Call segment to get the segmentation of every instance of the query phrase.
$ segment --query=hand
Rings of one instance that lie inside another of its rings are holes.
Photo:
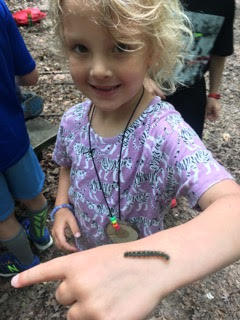
[[[214,98],[209,97],[207,98],[206,113],[206,118],[211,121],[216,121],[219,117],[221,109],[220,101]]]
[[[166,99],[166,97],[163,92],[156,84],[152,79],[147,76],[148,77],[145,77],[144,81],[144,85],[145,89],[151,93],[151,94],[160,96],[162,99]]]
[[[145,319],[163,296],[159,296],[159,287],[163,293],[164,281],[167,276],[167,267],[165,263],[156,259],[131,259],[123,257],[123,253],[126,249],[126,244],[114,244],[102,246],[93,249],[71,254],[46,262],[28,270],[18,275],[12,279],[12,284],[15,288],[19,288],[37,283],[54,280],[62,280],[56,291],[56,298],[59,303],[66,306],[70,306],[67,315],[67,320],[85,320],[89,319],[94,320],[140,320]],[[162,277],[161,274],[163,270],[166,271]],[[135,247],[131,245],[131,249]]]
[[[80,231],[76,220],[74,216],[71,211],[67,208],[63,208],[59,210],[58,210],[55,216],[54,224],[52,230],[52,234],[56,245],[59,249],[66,250],[72,252],[76,252],[77,248],[74,246],[69,244],[66,239],[65,232],[65,230],[68,226],[75,237],[80,237]]]

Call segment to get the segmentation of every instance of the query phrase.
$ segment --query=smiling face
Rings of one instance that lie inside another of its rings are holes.
[[[114,111],[119,110],[122,106],[131,107],[135,102],[141,93],[143,85],[143,81],[148,69],[150,62],[149,51],[146,46],[133,52],[129,51],[124,51],[123,49],[131,50],[133,47],[121,43],[117,44],[106,29],[88,18],[92,16],[93,12],[83,10],[82,14],[68,14],[63,17],[63,31],[65,48],[69,59],[70,72],[74,82],[82,93],[92,100],[93,104],[99,109],[103,111]],[[72,1],[67,1],[69,10]],[[72,9],[72,12],[77,12]]]

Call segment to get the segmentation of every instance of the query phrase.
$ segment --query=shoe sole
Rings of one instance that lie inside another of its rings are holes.
[[[8,277],[12,277],[18,274],[20,272],[15,272],[17,273],[5,274],[0,273],[0,277],[4,277],[7,278]]]
[[[33,241],[32,241],[35,247],[40,251],[44,251],[50,247],[50,245],[51,247],[53,243],[53,239],[50,234],[50,239],[48,243],[45,245],[41,245]]]

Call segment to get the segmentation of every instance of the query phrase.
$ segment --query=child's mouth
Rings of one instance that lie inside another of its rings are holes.
[[[96,86],[91,84],[91,87],[100,92],[110,92],[115,90],[120,87],[120,84],[112,86]]]

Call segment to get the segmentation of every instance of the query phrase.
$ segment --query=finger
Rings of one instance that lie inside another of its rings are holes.
[[[79,228],[76,220],[75,217],[72,217],[71,221],[70,219],[68,223],[71,230],[75,238],[79,238],[81,234],[80,235],[80,230]]]
[[[63,228],[59,228],[57,233],[55,229],[53,232],[53,234],[54,240],[56,245],[59,249],[68,251],[72,252],[76,252],[77,250],[77,248],[76,247],[72,245],[67,242],[65,234],[65,230]]]
[[[209,115],[208,118],[209,121],[213,122],[215,119],[212,115]]]
[[[64,272],[66,272],[68,263],[68,258],[69,257],[66,256],[62,257],[56,258],[45,263],[43,263],[37,266],[20,273],[14,277],[12,279],[11,283],[13,287],[18,288],[31,285],[37,283],[48,281],[56,280],[60,280],[64,278],[65,276]]]
[[[55,246],[59,249],[62,249],[62,246],[59,240],[58,239],[58,233],[56,233],[53,229],[52,231],[52,235],[54,242]]]
[[[212,121],[216,120],[215,114],[212,112],[210,114],[210,111],[207,115],[207,119],[210,121]]]
[[[84,312],[81,306],[81,303],[79,302],[75,302],[70,308],[67,313],[67,320],[77,320],[81,319],[82,320],[93,319],[93,317],[90,318],[89,314],[88,317],[86,313],[87,312]]]
[[[56,295],[56,300],[61,304],[65,306],[73,304],[76,300],[72,292],[68,287],[66,281],[63,281],[58,287],[56,291],[55,297]]]
[[[78,251],[76,247],[77,246],[72,245],[66,241],[65,235],[64,237],[60,237],[58,234],[56,237],[55,235],[55,243],[56,245],[59,249],[67,251],[74,252]]]
[[[68,251],[73,253],[78,251],[77,247],[66,242],[62,248],[60,249]]]
[[[65,232],[66,224],[65,222],[61,223],[54,222],[54,224],[52,230],[52,235],[54,239],[55,243],[57,246],[58,248],[61,243],[61,239],[65,239]]]

